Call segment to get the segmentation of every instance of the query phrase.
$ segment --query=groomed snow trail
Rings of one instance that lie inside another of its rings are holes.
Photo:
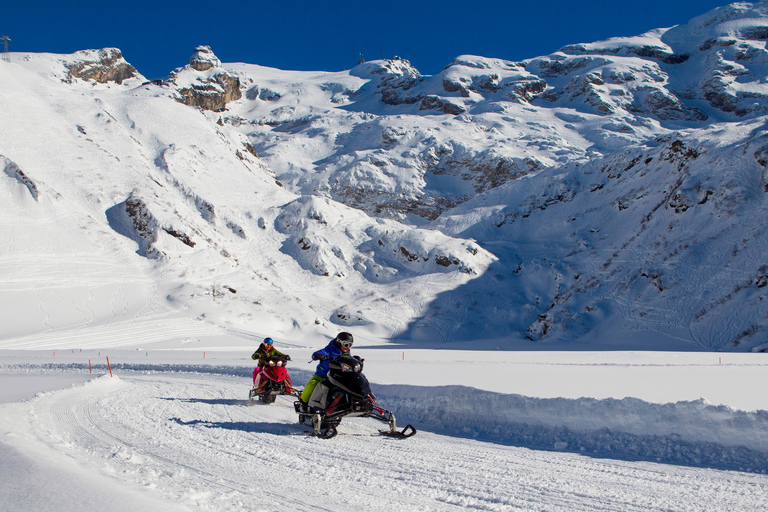
[[[74,459],[83,471],[112,478],[151,498],[197,510],[237,511],[268,510],[390,511],[395,510],[476,510],[499,511],[534,510],[592,511],[713,510],[762,510],[768,503],[768,478],[764,475],[650,463],[597,459],[568,453],[544,452],[422,432],[407,440],[389,439],[375,434],[381,423],[359,419],[344,419],[337,437],[328,441],[312,437],[297,423],[291,402],[284,398],[269,406],[246,404],[249,379],[213,375],[135,372],[112,378],[102,377],[81,386],[39,395],[30,401],[7,404],[0,407],[0,435],[22,453],[26,450]]]

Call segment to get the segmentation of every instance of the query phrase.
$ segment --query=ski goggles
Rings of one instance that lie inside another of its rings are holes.
[[[345,348],[351,348],[352,344],[353,346],[353,341],[343,340],[338,342],[341,344],[339,345]]]

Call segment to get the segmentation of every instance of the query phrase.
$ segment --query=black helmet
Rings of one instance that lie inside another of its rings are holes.
[[[338,346],[342,346],[352,347],[354,339],[351,333],[345,332],[341,332],[336,336],[335,341]]]

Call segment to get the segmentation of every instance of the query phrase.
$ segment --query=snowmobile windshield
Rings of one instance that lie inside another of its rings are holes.
[[[362,371],[362,366],[360,362],[353,357],[349,356],[341,356],[330,362],[329,367],[332,370],[344,372],[353,372],[358,373]]]
[[[367,379],[362,373],[350,372],[333,372],[333,374],[329,375],[331,383],[339,387],[348,392],[361,397],[367,397],[371,392],[369,383]]]

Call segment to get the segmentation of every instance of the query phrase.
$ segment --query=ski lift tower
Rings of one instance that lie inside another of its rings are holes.
[[[8,51],[8,43],[11,39],[7,36],[1,36],[0,38],[3,42],[3,47],[2,60],[6,62],[11,62],[10,57],[10,55]]]

